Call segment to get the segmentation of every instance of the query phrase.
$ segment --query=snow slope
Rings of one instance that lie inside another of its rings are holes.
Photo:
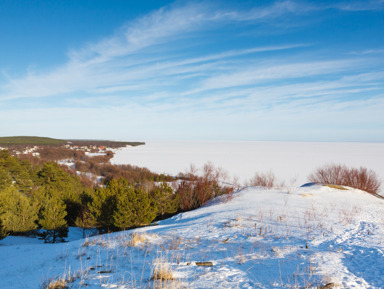
[[[375,171],[380,177],[384,178],[384,143],[361,143],[307,142],[279,142],[245,141],[182,141],[164,142],[158,141],[156,142],[147,142],[144,146],[130,147],[116,150],[114,158],[110,161],[116,164],[130,164],[145,167],[156,172],[176,175],[180,172],[184,172],[193,164],[200,168],[209,161],[228,172],[231,178],[238,177],[241,183],[253,177],[256,172],[264,172],[271,171],[289,184],[293,179],[297,179],[297,186],[307,182],[307,176],[318,167],[330,163],[340,163],[352,167],[364,166]]]
[[[319,185],[303,188],[297,188],[286,191],[257,188],[245,188],[228,198],[217,200],[202,208],[177,215],[156,225],[130,231],[115,233],[67,243],[50,245],[40,244],[19,245],[3,240],[0,244],[0,288],[40,288],[41,284],[50,279],[74,277],[68,288],[266,288],[312,288],[332,282],[339,288],[384,288],[384,201],[361,191],[353,189],[341,190]],[[151,279],[158,264],[165,264],[172,273],[173,280],[161,282]],[[212,266],[198,266],[199,262],[212,262]]]

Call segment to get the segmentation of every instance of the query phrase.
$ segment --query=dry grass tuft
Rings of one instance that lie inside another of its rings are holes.
[[[312,196],[314,195],[311,193],[306,194],[308,193],[306,193],[302,193],[304,194],[299,194],[303,197],[307,197]]]
[[[48,283],[50,284],[46,284],[48,285],[43,287],[45,289],[53,289],[68,288],[67,283],[65,280],[53,280]]]
[[[157,258],[154,262],[156,263],[153,274],[152,279],[155,280],[167,281],[171,280],[175,280],[174,275],[173,277],[173,272],[169,264],[164,262],[164,259],[160,258],[161,259]]]
[[[83,244],[82,243],[82,247],[87,247],[96,245],[96,243],[97,243],[95,239],[91,240],[93,241],[89,240],[89,238],[86,238]]]
[[[67,286],[75,280],[75,279],[73,276],[69,275],[69,276],[58,278],[60,279],[50,279],[44,282],[41,287],[43,288],[41,289],[64,289],[69,287]]]
[[[98,245],[102,247],[107,248],[111,247],[112,243],[111,245],[111,242],[100,238],[96,243]]]
[[[123,241],[121,244],[122,247],[135,247],[142,243],[144,243],[148,241],[148,240],[152,238],[156,238],[159,237],[155,234],[140,233],[134,232],[133,234],[129,236],[128,240]]]
[[[340,185],[326,184],[327,185],[323,185],[325,186],[336,189],[343,190],[348,190],[348,189]]]
[[[144,234],[136,233],[136,232],[132,234],[130,240],[131,246],[136,246],[140,243],[144,243],[146,241],[147,237],[147,235],[143,233]]]
[[[88,247],[97,245],[100,246],[105,247],[109,247],[111,246],[111,242],[104,239],[101,236],[96,239],[90,240],[87,237],[82,245],[82,247]]]

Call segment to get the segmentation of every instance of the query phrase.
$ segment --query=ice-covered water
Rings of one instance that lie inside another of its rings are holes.
[[[363,166],[373,170],[382,178],[384,178],[384,143],[358,143],[346,142],[342,143],[326,142],[267,142],[245,141],[190,141],[168,142],[148,142],[143,146],[125,148],[117,150],[112,162],[116,164],[129,164],[146,167],[158,173],[176,174],[187,170],[192,163],[197,167],[202,167],[206,162],[211,162],[216,166],[220,167],[227,171],[231,177],[238,177],[241,181],[248,180],[257,172],[263,172],[272,171],[281,179],[289,183],[292,179],[296,179],[298,185],[307,181],[307,177],[314,169],[325,164],[332,163],[345,164],[352,167],[358,167]]]

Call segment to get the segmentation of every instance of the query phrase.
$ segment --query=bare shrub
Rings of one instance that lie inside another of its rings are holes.
[[[378,178],[375,172],[364,167],[360,167],[359,169],[353,168],[348,168],[347,166],[338,164],[329,164],[319,168],[313,173],[309,175],[308,180],[312,182],[319,182],[319,183],[336,185],[347,186],[362,190],[372,194],[377,194],[381,186],[381,182]]]
[[[200,175],[193,166],[186,174],[179,175],[180,181],[174,183],[174,189],[178,196],[180,210],[185,211],[191,210],[199,207],[205,204],[210,200],[215,197],[232,193],[234,189],[232,185],[225,182],[226,178],[226,174],[221,170],[217,168],[211,163],[206,163],[203,168]]]
[[[85,152],[81,151],[74,151],[68,148],[61,147],[57,147],[45,146],[40,148],[36,151],[40,154],[40,158],[46,160],[50,161],[54,161],[66,159],[71,159],[80,160],[84,158],[85,154]]]
[[[117,180],[121,178],[125,179],[131,183],[146,183],[154,181],[160,182],[163,181],[173,181],[173,177],[160,174],[160,175],[152,172],[148,169],[130,165],[113,165],[108,162],[100,162],[94,157],[90,158],[88,157],[83,159],[85,160],[75,162],[75,167],[77,171],[86,172],[95,175],[100,176],[104,176],[102,181],[105,185],[113,179]],[[148,187],[148,184],[145,185]]]
[[[284,186],[284,182],[278,180],[276,176],[275,176],[273,172],[270,171],[266,173],[256,173],[253,178],[249,181],[248,185],[251,186],[257,186],[270,189]]]

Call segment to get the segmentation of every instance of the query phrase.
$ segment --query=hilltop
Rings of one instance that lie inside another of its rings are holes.
[[[384,201],[362,191],[349,188],[341,190],[327,186],[315,185],[307,187],[268,190],[260,187],[247,187],[229,196],[223,196],[196,210],[183,213],[148,227],[88,238],[63,244],[44,245],[40,244],[21,244],[19,240],[6,238],[0,242],[1,261],[0,259],[2,288],[39,288],[43,284],[54,284],[54,280],[61,280],[71,288],[220,288],[383,288],[384,252]]]

